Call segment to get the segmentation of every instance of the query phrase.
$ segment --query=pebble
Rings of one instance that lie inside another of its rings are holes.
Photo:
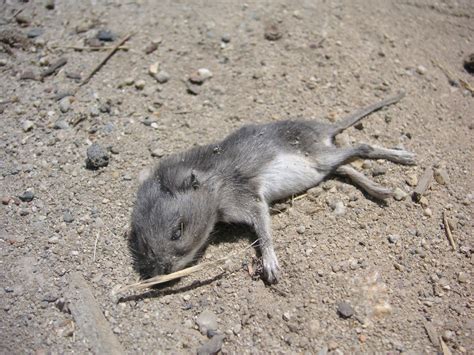
[[[43,33],[44,32],[43,29],[39,28],[31,28],[27,33],[27,37],[30,38],[35,38],[41,36]]]
[[[45,7],[46,9],[50,10],[54,10],[55,6],[55,0],[46,0]]]
[[[408,195],[407,193],[400,188],[399,189],[398,187],[394,189],[393,194],[394,199],[398,201],[405,200]]]
[[[20,216],[25,216],[29,214],[29,211],[26,209],[21,209],[19,213],[20,213]]]
[[[428,217],[432,217],[432,211],[431,209],[427,207],[427,209],[426,207],[423,211],[423,214]]]
[[[70,97],[65,97],[59,101],[59,107],[61,112],[64,113],[68,112],[70,108],[71,104]]]
[[[30,190],[26,190],[22,195],[18,196],[21,201],[26,202],[31,202],[34,198],[35,197],[34,192]]]
[[[150,126],[157,121],[155,119],[148,116],[146,116],[142,121],[142,123],[146,126]]]
[[[187,92],[193,95],[199,95],[201,91],[201,90],[200,86],[190,83],[192,82],[187,82],[186,84]]]
[[[20,25],[26,26],[26,25],[30,24],[31,20],[27,15],[20,13],[21,14],[17,14],[15,17],[16,22]]]
[[[70,210],[66,210],[63,214],[63,221],[67,223],[72,223],[74,221],[74,217],[71,212]]]
[[[267,25],[266,24],[264,31],[264,38],[270,41],[275,41],[280,39],[281,37],[282,39],[282,33],[279,29],[276,23],[271,23]]]
[[[95,143],[88,147],[87,151],[86,168],[93,170],[97,169],[101,167],[106,167],[109,162],[109,157],[106,150],[102,146],[97,143]]]
[[[96,106],[94,106],[90,108],[90,116],[93,117],[98,117],[100,115],[100,111],[98,107]]]
[[[158,43],[151,42],[144,48],[144,52],[147,54],[151,54],[153,52],[158,49]]]
[[[103,30],[99,30],[96,37],[101,41],[110,42],[115,40],[116,35],[112,32],[111,31],[102,29]]]
[[[152,63],[149,67],[149,74],[153,77],[158,74],[158,72],[160,64],[159,62],[154,62],[156,63]]]
[[[134,84],[135,83],[135,79],[131,77],[129,77],[125,79],[124,82],[125,85],[130,86]]]
[[[159,82],[157,83],[163,84],[169,81],[170,80],[170,76],[167,71],[161,70],[156,74],[155,79]]]
[[[392,244],[396,244],[400,239],[400,236],[398,235],[389,235],[388,237],[388,241]]]
[[[428,206],[429,202],[427,198],[425,197],[427,196],[423,196],[419,199],[418,203],[423,207],[426,208]]]
[[[2,196],[2,204],[4,205],[8,205],[10,203],[11,199],[11,197],[9,196]]]
[[[340,302],[337,307],[337,311],[338,313],[341,317],[346,319],[351,317],[354,313],[354,311],[352,307],[349,303],[345,302]]]
[[[421,75],[425,75],[427,72],[426,66],[425,68],[423,65],[419,65],[416,69],[417,73]]]
[[[442,335],[442,339],[447,342],[449,342],[453,340],[454,338],[454,332],[450,330],[445,330]]]
[[[373,170],[372,173],[372,174],[374,177],[386,174],[387,170],[388,169],[384,166],[380,165],[376,165]]]
[[[147,83],[143,80],[137,80],[135,83],[135,88],[139,90],[143,90],[146,84]]]
[[[338,348],[338,346],[337,342],[333,341],[329,341],[327,345],[327,347],[329,351],[333,351]]]
[[[56,236],[54,236],[50,238],[49,237],[48,242],[50,244],[57,244],[59,242],[59,238]]]
[[[206,80],[210,79],[213,75],[211,71],[205,68],[201,68],[197,70],[197,71],[190,75],[189,80],[191,83],[199,85],[203,84]]]
[[[1,58],[0,61],[0,66],[6,66],[8,63],[7,59],[3,58]]]
[[[465,70],[471,74],[474,74],[474,53],[471,53],[464,59],[463,66]]]
[[[54,125],[54,129],[68,129],[69,127],[69,123],[67,121],[63,120],[57,120]]]
[[[204,335],[206,334],[208,330],[217,330],[218,325],[217,322],[217,316],[211,311],[207,309],[206,309],[198,315],[195,321],[199,328],[200,332]]]
[[[416,174],[412,174],[408,175],[405,181],[409,186],[414,187],[418,184],[418,178]]]
[[[469,277],[467,273],[465,272],[460,272],[458,275],[458,281],[461,283],[467,283],[469,281]]]
[[[156,157],[160,158],[164,156],[165,154],[165,152],[160,148],[156,148],[151,151],[151,155],[152,157]]]
[[[27,132],[33,129],[34,125],[34,123],[33,122],[29,120],[25,120],[22,125],[22,128],[24,132]]]
[[[215,335],[209,340],[205,343],[197,350],[197,354],[200,355],[212,355],[216,354],[220,352],[223,344],[224,339],[224,335]]]
[[[296,232],[299,234],[304,234],[306,230],[306,227],[303,225],[301,225],[296,228]]]
[[[231,37],[230,34],[226,33],[227,34],[223,34],[221,38],[221,41],[225,43],[229,43],[231,41]]]
[[[447,172],[445,168],[437,168],[433,170],[434,178],[438,184],[443,185],[447,185],[449,182],[449,177]]]

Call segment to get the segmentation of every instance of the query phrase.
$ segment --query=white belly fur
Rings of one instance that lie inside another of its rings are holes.
[[[326,175],[316,170],[316,164],[309,159],[300,155],[283,153],[278,155],[270,164],[265,167],[261,177],[262,179],[261,192],[266,201],[269,202],[288,197],[292,195],[306,190],[318,184]]]

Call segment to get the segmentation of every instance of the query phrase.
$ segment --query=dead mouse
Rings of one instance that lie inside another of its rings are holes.
[[[270,283],[278,282],[280,271],[278,262],[272,243],[269,209],[270,203],[302,192],[318,184],[330,174],[346,176],[372,196],[381,199],[391,196],[391,190],[378,185],[347,164],[356,158],[371,159],[385,159],[402,164],[415,165],[414,154],[404,150],[389,149],[363,144],[350,147],[339,148],[334,145],[334,136],[357,122],[362,118],[381,108],[398,102],[405,94],[401,93],[355,112],[333,125],[314,121],[293,121],[289,120],[266,124],[244,126],[218,143],[196,147],[188,151],[164,158],[139,189],[132,216],[129,244],[137,269],[143,278],[177,271],[197,261],[208,242],[211,232],[217,222],[249,224],[255,231],[262,255],[265,280]]]

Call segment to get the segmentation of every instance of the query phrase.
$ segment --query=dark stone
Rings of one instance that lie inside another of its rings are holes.
[[[99,30],[97,35],[97,39],[98,39],[101,41],[110,42],[114,41],[116,36],[111,31],[107,30]]]
[[[27,37],[30,38],[35,38],[41,36],[43,33],[44,32],[43,29],[39,28],[31,28],[27,33]]]
[[[226,34],[228,33],[224,34],[223,34],[221,38],[222,42],[227,43],[229,43],[231,41],[231,37],[230,34]]]
[[[17,197],[19,197],[21,201],[25,202],[29,202],[33,200],[34,198],[35,197],[33,192],[31,191],[26,191],[21,195]]]
[[[469,55],[468,55],[466,59],[465,58],[464,63],[463,65],[465,70],[469,73],[473,75],[474,75],[474,53],[473,53]]]
[[[55,0],[47,0],[45,6],[46,9],[50,10],[54,10],[55,6]]]
[[[201,91],[201,87],[198,85],[193,84],[189,82],[186,83],[187,91],[188,93],[194,95],[199,95]]]
[[[96,143],[93,143],[87,150],[86,168],[88,169],[95,170],[108,165],[109,161],[109,157],[106,150],[103,147]]]
[[[354,313],[354,311],[352,307],[349,303],[345,302],[341,302],[338,304],[337,311],[340,317],[346,319],[351,317]]]

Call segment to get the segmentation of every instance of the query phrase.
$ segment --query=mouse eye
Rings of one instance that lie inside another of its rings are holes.
[[[173,230],[171,237],[171,240],[179,240],[181,237],[183,233],[184,225],[183,223],[179,223],[181,224]]]

